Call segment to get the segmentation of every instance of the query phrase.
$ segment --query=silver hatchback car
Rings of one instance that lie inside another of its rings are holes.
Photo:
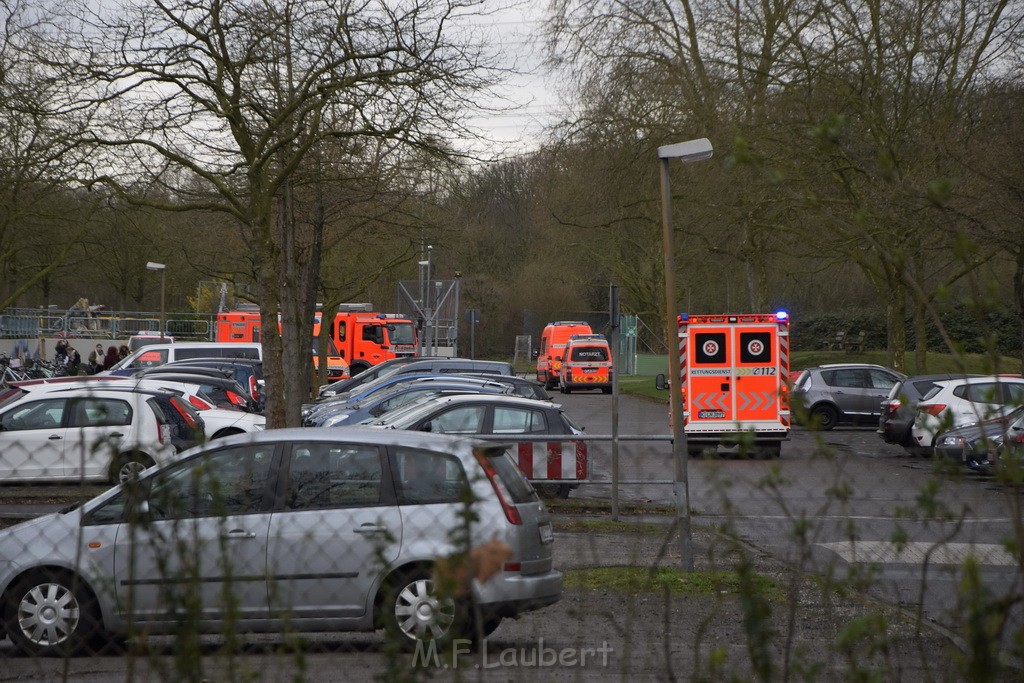
[[[552,565],[552,526],[545,506],[502,446],[438,435],[378,429],[288,429],[227,438],[190,451],[74,509],[39,517],[0,532],[0,591],[4,633],[22,650],[35,654],[81,653],[113,634],[180,633],[184,623],[199,632],[275,632],[385,629],[401,642],[488,634],[504,618],[559,601],[563,577]],[[491,571],[481,576],[478,567],[459,573],[459,560],[481,548],[494,550]],[[460,577],[453,588],[444,576]]]

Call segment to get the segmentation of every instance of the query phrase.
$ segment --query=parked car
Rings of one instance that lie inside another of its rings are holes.
[[[366,424],[372,427],[449,434],[502,436],[513,442],[518,435],[530,437],[549,435],[560,437],[559,441],[571,441],[571,436],[583,434],[583,429],[575,424],[558,404],[506,395],[476,395],[464,394],[441,396],[414,404],[409,404],[386,414],[380,419]],[[544,484],[546,493],[566,498],[572,489],[578,488],[578,481],[556,484]],[[582,443],[584,455],[586,445]]]
[[[214,357],[262,359],[262,346],[258,343],[181,342],[176,343],[152,344],[141,347],[116,363],[111,370],[104,371],[108,373],[123,370],[131,370],[160,365],[185,359]]]
[[[326,430],[288,429],[235,438],[191,450],[125,486],[116,487],[76,508],[43,516],[0,531],[0,599],[8,634],[17,648],[33,655],[80,653],[107,634],[176,633],[190,619],[198,631],[218,632],[227,623],[237,633],[274,630],[371,631],[383,627],[394,637],[411,645],[416,638],[443,640],[474,633],[470,606],[478,606],[485,634],[497,627],[501,619],[558,602],[562,594],[562,574],[552,567],[552,525],[546,508],[503,449],[477,441],[391,430]],[[507,559],[496,574],[443,591],[431,572],[438,560],[466,550],[496,545]],[[467,542],[455,543],[465,524],[469,530]],[[468,499],[474,500],[471,519],[463,513]]]
[[[175,339],[173,336],[156,334],[136,334],[129,337],[127,345],[130,353],[134,352],[144,346],[159,344],[165,344],[174,343]]]
[[[266,402],[264,373],[262,360],[238,358],[198,358],[176,361],[161,367],[205,367],[218,369],[231,372],[238,383],[247,389],[250,396],[256,401],[259,412],[263,411]]]
[[[512,376],[516,373],[509,362],[478,360],[462,358],[447,358],[441,357],[423,358],[410,358],[397,363],[388,361],[348,379],[321,388],[319,393],[322,398],[346,393],[350,394],[368,383],[399,374],[458,374],[467,373]]]
[[[831,430],[840,423],[877,421],[880,417],[882,400],[887,397],[895,384],[907,376],[878,364],[846,364],[830,364],[809,368],[802,371],[791,393],[791,404],[805,407],[811,424],[823,430]]]
[[[934,450],[935,455],[961,463],[974,470],[986,474],[991,472],[1004,449],[1016,450],[1024,431],[1024,407],[1018,407],[1011,412],[998,418],[975,423],[952,429],[939,435],[935,441]]]
[[[466,378],[462,381],[462,376],[453,376],[449,379],[445,377],[429,377],[407,382],[400,382],[390,390],[378,392],[362,400],[344,401],[326,404],[303,422],[305,426],[331,427],[344,425],[364,424],[381,418],[390,411],[410,403],[442,395],[467,394],[499,394],[510,395],[511,387],[505,383],[476,379]]]
[[[931,391],[922,398],[918,405],[918,411],[912,430],[912,435],[919,448],[931,453],[939,434],[970,424],[995,419],[1005,415],[1024,403],[1024,378],[1008,376],[981,376],[938,381]]]
[[[948,373],[910,376],[896,383],[881,405],[881,413],[877,432],[885,442],[902,446],[915,453],[918,445],[912,434],[912,429],[917,413],[917,406],[922,397],[932,389],[937,381],[955,379],[973,375],[953,374]]]
[[[117,376],[94,375],[86,377],[79,377],[71,382],[58,381],[66,378],[50,380],[35,380],[19,383],[20,388],[40,392],[78,389],[90,391],[100,388],[110,387],[122,390],[137,388],[169,392],[185,399],[201,415],[206,440],[216,439],[236,434],[263,431],[266,421],[264,416],[235,409],[218,408],[212,398],[206,395],[198,384],[183,382],[158,376],[143,379]]]
[[[204,424],[184,403],[167,392],[155,388],[115,386],[121,383],[93,383],[84,386],[80,383],[38,384],[27,387],[11,386],[0,397],[0,481],[97,480],[116,483],[156,463],[164,462],[196,437],[195,430]]]
[[[222,408],[232,408],[249,412],[260,412],[257,402],[234,378],[233,373],[211,368],[187,368],[163,366],[158,366],[136,372],[133,377],[140,379],[160,379],[195,384],[201,387],[204,394],[212,399],[216,406]]]

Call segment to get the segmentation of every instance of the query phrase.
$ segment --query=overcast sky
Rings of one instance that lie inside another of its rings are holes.
[[[499,105],[512,110],[472,118],[470,124],[488,137],[497,141],[492,152],[508,155],[534,148],[540,140],[545,126],[557,118],[561,110],[557,89],[541,68],[540,57],[542,47],[537,40],[546,0],[488,0],[483,4],[489,13],[483,20],[495,43],[507,58],[509,68],[515,67],[519,74],[510,77],[500,95],[508,101]]]

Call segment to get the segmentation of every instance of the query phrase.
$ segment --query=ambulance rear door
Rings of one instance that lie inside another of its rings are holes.
[[[687,433],[724,433],[744,430],[765,431],[788,431],[780,421],[780,402],[779,391],[781,374],[779,352],[779,326],[774,323],[747,323],[724,322],[690,324],[685,345],[686,391]]]

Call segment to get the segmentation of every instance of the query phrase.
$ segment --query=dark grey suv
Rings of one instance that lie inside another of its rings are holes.
[[[964,377],[964,374],[940,374],[918,375],[907,377],[894,385],[882,403],[877,433],[885,442],[900,445],[912,452],[917,452],[918,445],[911,433],[917,413],[917,403],[934,387],[936,382]]]
[[[886,399],[895,384],[905,378],[903,374],[880,365],[852,364],[832,364],[813,367],[803,371],[792,390],[792,401],[794,406],[802,405],[806,410],[810,425],[829,431],[842,422],[854,423],[876,421],[880,418],[882,400]]]

